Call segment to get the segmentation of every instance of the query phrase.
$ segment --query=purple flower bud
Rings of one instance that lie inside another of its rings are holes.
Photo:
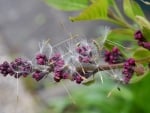
[[[62,74],[63,79],[67,79],[69,75],[69,73],[65,72],[63,72],[63,76]]]
[[[79,47],[76,48],[77,53],[82,54],[86,53],[85,52],[85,50],[83,48]]]
[[[117,47],[115,47],[111,50],[113,51],[110,51],[106,50],[104,54],[105,60],[105,62],[108,62],[110,64],[115,64],[120,63],[124,61],[124,57],[123,56]]]
[[[60,59],[61,58],[61,54],[59,53],[57,53],[53,55],[49,60],[50,62],[54,62],[54,63]]]
[[[73,80],[75,80],[77,84],[80,84],[83,80],[83,78],[81,77],[82,76],[76,73],[74,73],[73,76]]]
[[[65,66],[63,65],[65,64],[63,59],[61,59],[56,62],[57,64],[57,66],[61,67]]]
[[[89,55],[89,54],[91,51],[91,47],[89,46],[80,46],[76,48],[77,53],[79,53],[79,54],[84,56]]]
[[[52,70],[54,74],[54,79],[56,82],[60,82],[61,79],[65,79],[68,78],[68,74],[69,75],[66,71],[65,69],[64,71],[64,67],[65,63],[64,60],[61,55],[62,54],[57,53],[53,55],[49,60],[50,63],[52,63],[53,69]]]
[[[143,41],[138,41],[138,45],[141,46],[143,46]]]
[[[53,71],[53,72],[57,72],[62,70],[62,68],[58,66],[54,66]]]
[[[143,42],[143,47],[149,50],[150,50],[150,42]]]
[[[84,56],[80,56],[78,57],[80,62],[85,63],[91,63],[91,61],[90,57],[86,56],[82,57]]]
[[[26,77],[28,75],[32,72],[32,68],[31,63],[30,63],[27,61],[21,58],[17,58],[12,62],[10,64],[11,69],[15,72],[14,73],[15,74],[19,74],[19,77],[22,76]],[[12,72],[11,72],[8,73],[11,75],[13,74]],[[17,75],[14,75],[15,78],[17,78],[15,76]]]
[[[137,32],[135,32],[134,36],[137,41],[138,39],[138,45],[143,47],[149,50],[150,50],[150,42],[147,42],[142,33],[139,29]]]
[[[53,55],[49,60],[50,64],[51,62],[53,66],[53,71],[58,71],[62,69],[64,67],[65,63],[62,57],[61,58],[61,54],[57,53]]]
[[[8,74],[13,75],[14,73],[10,66],[10,64],[6,61],[4,61],[0,66],[0,72],[3,76],[7,76]]]
[[[125,84],[128,84],[133,75],[134,71],[134,67],[136,66],[135,61],[135,60],[131,58],[127,60],[124,64],[123,72],[122,72],[124,75],[124,79],[123,80]]]
[[[69,75],[70,74],[64,71],[66,70],[61,69],[63,70],[58,71],[54,71],[54,79],[56,82],[60,82],[61,79],[67,79]]]
[[[54,74],[54,79],[56,82],[60,82],[61,79],[67,79],[69,75],[66,71],[65,73],[62,69],[62,71],[56,72]]]
[[[45,65],[46,64],[48,60],[46,55],[40,53],[36,55],[37,64],[41,65]]]
[[[143,35],[141,31],[139,30],[135,32],[134,36],[136,40],[143,41],[145,40]]]
[[[63,78],[62,73],[61,71],[58,71],[54,73],[54,80],[57,82],[61,82],[59,81]]]
[[[58,76],[54,76],[54,80],[57,82],[60,82],[61,78]]]
[[[33,78],[37,81],[41,80],[45,75],[42,71],[38,70],[36,70],[32,75]]]
[[[128,65],[135,66],[135,60],[131,58],[126,61],[130,64]]]
[[[92,50],[91,46],[86,45],[88,46],[83,45],[79,45],[76,49],[76,51],[79,55],[79,57],[78,58],[81,63],[92,63],[92,59],[93,61],[92,56]]]
[[[112,50],[112,52],[118,54],[119,53],[119,49],[116,47],[115,46]]]

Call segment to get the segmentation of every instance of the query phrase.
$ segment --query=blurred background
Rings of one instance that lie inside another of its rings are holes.
[[[50,79],[45,79],[39,82],[35,82],[32,78],[20,79],[19,82],[19,93],[17,93],[17,80],[11,77],[6,77],[0,76],[0,113],[66,113],[130,113],[149,113],[150,111],[149,104],[150,106],[149,97],[150,91],[148,91],[149,83],[148,79],[146,77],[144,83],[132,85],[127,88],[123,86],[117,85],[107,78],[104,78],[104,82],[102,85],[99,79],[96,83],[90,86],[77,85],[73,83],[68,82],[64,82],[57,84],[53,83]],[[112,27],[110,28],[117,27],[109,23],[96,21],[71,23],[68,18],[79,13],[77,12],[65,12],[54,9],[50,7],[41,0],[0,0],[0,61],[8,60],[10,61],[16,57],[24,57],[30,59],[39,51],[38,45],[41,41],[50,39],[51,44],[56,44],[60,42],[69,37],[68,33],[77,34],[82,37],[91,38],[95,38],[99,36],[99,30],[102,25],[107,25]],[[146,9],[147,16],[149,16],[149,9]],[[118,4],[122,4],[120,0],[118,0]],[[111,92],[113,95],[109,96]],[[143,4],[140,4],[145,8]],[[63,23],[64,27],[61,27]],[[120,91],[118,87],[120,87]]]

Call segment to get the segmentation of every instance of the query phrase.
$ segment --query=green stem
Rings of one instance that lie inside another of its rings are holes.
[[[124,27],[132,29],[135,29],[125,21],[121,19],[121,18],[116,15],[115,15],[113,11],[109,9],[108,14],[108,19],[105,19],[111,22],[121,26]]]
[[[113,2],[113,6],[116,12],[120,18],[120,19],[125,21],[125,20],[118,7],[115,1]]]
[[[119,21],[125,24],[127,27],[132,28],[134,27],[130,26],[121,13],[120,10],[117,5],[115,1],[114,0],[113,5],[115,10],[118,15],[118,21]]]
[[[111,16],[114,21],[110,20],[110,21],[114,23],[122,26],[128,28],[135,30],[125,19],[121,13],[120,10],[117,5],[115,1],[113,2],[113,6],[115,10],[115,11],[117,14],[117,15],[113,12],[110,10],[109,9],[110,14],[109,12],[110,18]]]

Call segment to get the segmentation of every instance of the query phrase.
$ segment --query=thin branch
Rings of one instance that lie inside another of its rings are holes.
[[[112,64],[100,65],[96,67],[97,66],[86,66],[88,65],[82,66],[82,67],[81,69],[81,67],[77,67],[76,69],[78,72],[82,72],[82,70],[83,67],[85,71],[86,72],[92,72],[92,74],[94,74],[98,72],[99,71],[103,71],[107,70],[116,69],[123,68],[124,63],[119,63],[117,64]],[[146,58],[141,59],[134,61],[137,63],[141,63],[150,62],[150,57],[148,57]]]

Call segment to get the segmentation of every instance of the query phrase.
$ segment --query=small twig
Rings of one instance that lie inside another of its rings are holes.
[[[85,79],[89,78],[90,76],[95,74],[100,71],[104,71],[108,70],[117,69],[123,68],[124,64],[125,63],[120,63],[116,64],[111,64],[99,65],[97,66],[93,64],[94,65],[81,64],[80,66],[76,67],[75,71],[81,75]],[[147,62],[146,63],[150,62],[150,57],[146,57],[146,58],[135,60],[136,63],[143,63]],[[46,69],[44,71],[45,74],[50,74],[52,71],[52,64],[50,65],[48,65]],[[42,66],[36,66],[32,68],[32,70],[33,72],[38,69],[43,70],[44,67]],[[70,74],[67,79],[73,80],[73,76]],[[69,70],[68,66],[69,65],[65,65],[63,68],[67,70],[68,68]],[[133,69],[135,70],[136,73],[137,68]],[[83,71],[84,68],[84,73]]]
[[[124,63],[121,63],[117,64],[110,64],[112,65],[108,64],[104,65],[100,65],[96,67],[97,66],[82,66],[83,69],[84,67],[85,72],[89,72],[87,71],[91,72],[91,70],[93,74],[97,73],[99,71],[103,71],[107,70],[116,69],[123,68]],[[137,63],[141,63],[148,62],[150,61],[150,57],[145,58],[134,61]],[[77,67],[76,69],[78,72],[82,72],[82,71],[81,67]]]
[[[85,71],[85,72],[92,71],[93,75],[94,74],[99,71],[103,71],[107,70],[114,69],[122,68],[123,67],[123,63],[118,63],[120,64],[115,64],[109,65],[111,64],[101,65],[97,66],[99,67],[93,66],[83,66],[83,67]],[[80,72],[82,71],[81,68],[81,67],[77,67],[76,69],[79,73]]]

